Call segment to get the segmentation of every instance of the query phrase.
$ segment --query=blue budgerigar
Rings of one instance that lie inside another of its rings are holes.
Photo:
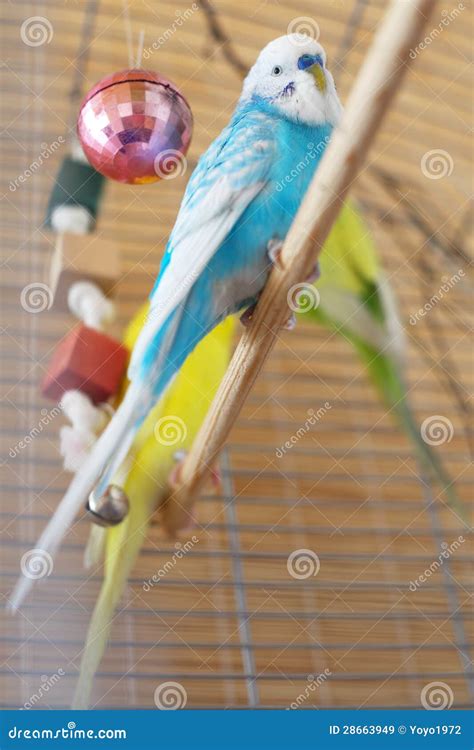
[[[102,493],[130,450],[137,429],[193,348],[223,318],[255,303],[266,281],[278,249],[290,226],[342,110],[323,47],[311,37],[294,34],[277,38],[264,48],[244,82],[242,93],[231,121],[200,159],[189,181],[176,222],[169,239],[158,279],[152,292],[149,318],[134,348],[129,371],[130,386],[123,402],[95,447],[89,459],[72,482],[53,524],[48,527],[39,543],[40,548],[52,550],[91,490]]]

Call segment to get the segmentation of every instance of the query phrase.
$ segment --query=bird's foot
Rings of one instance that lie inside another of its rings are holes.
[[[280,239],[274,238],[269,241],[267,245],[267,253],[269,258],[273,265],[281,265],[281,254],[283,243]],[[304,279],[304,283],[314,283],[320,276],[320,269],[319,262],[316,262],[308,277]]]
[[[283,329],[286,330],[291,331],[295,329],[297,321],[296,322],[296,317],[295,313],[291,313],[291,314],[286,322],[283,326]]]
[[[268,242],[267,247],[267,253],[270,260],[272,264],[277,266],[281,266],[281,253],[283,245],[283,241],[277,238],[273,238]],[[296,323],[296,318],[293,312],[283,326],[283,330],[294,330]]]
[[[270,260],[273,265],[280,265],[281,252],[283,245],[283,241],[277,238],[272,238],[267,245],[267,253]],[[256,302],[245,310],[240,317],[240,321],[244,327],[249,327],[252,321],[256,307]],[[305,279],[305,283],[311,284],[319,278],[320,274],[319,263],[316,263],[309,276]],[[292,312],[283,327],[284,330],[293,331],[296,325],[296,315]]]
[[[283,241],[277,238],[273,238],[268,242],[267,247],[267,253],[270,260],[273,265],[280,265],[280,261],[281,253],[283,245]]]
[[[168,484],[171,489],[174,490],[178,488],[180,481],[180,477],[182,466],[188,452],[184,450],[179,450],[174,453],[173,458],[174,462],[174,466],[171,471],[168,478]]]
[[[240,321],[244,327],[249,327],[252,321],[255,311],[256,307],[256,303],[249,307],[244,311],[240,317]],[[294,330],[296,323],[296,316],[292,312],[285,324],[282,326],[284,330]]]
[[[219,467],[215,467],[210,471],[211,482],[216,494],[222,494],[222,476]]]
[[[170,473],[168,482],[172,489],[177,489],[179,485],[182,466],[189,452],[185,450],[179,450],[174,454],[173,458],[175,462],[175,465]],[[211,482],[216,492],[220,492],[222,489],[222,481],[221,472],[217,466],[210,469],[210,476]]]
[[[317,261],[313,267],[313,269],[305,280],[306,283],[310,283],[311,284],[318,280],[320,276],[320,265],[318,261]]]
[[[240,317],[240,321],[244,327],[248,328],[251,324],[256,307],[256,303],[255,303],[246,308]]]

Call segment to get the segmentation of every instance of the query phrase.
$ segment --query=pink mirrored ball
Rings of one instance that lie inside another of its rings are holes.
[[[145,184],[168,178],[178,170],[184,173],[185,155],[191,142],[193,123],[192,112],[186,100],[172,83],[155,72],[137,69],[112,74],[103,79],[90,90],[81,104],[77,126],[78,136],[85,154],[91,165],[100,173],[119,182],[134,184]]]

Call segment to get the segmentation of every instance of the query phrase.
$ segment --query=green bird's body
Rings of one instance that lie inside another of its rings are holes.
[[[354,206],[348,202],[343,208],[327,240],[320,258],[321,275],[316,284],[320,298],[318,306],[307,313],[308,317],[340,333],[351,343],[365,366],[371,379],[388,410],[396,417],[416,449],[417,456],[424,471],[439,482],[450,504],[457,506],[457,499],[453,483],[432,448],[423,439],[409,404],[403,373],[404,365],[405,337],[391,290],[382,273],[376,249],[365,225]]]

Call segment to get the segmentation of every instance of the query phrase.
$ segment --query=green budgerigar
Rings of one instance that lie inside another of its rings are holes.
[[[386,407],[393,413],[412,442],[424,471],[439,482],[450,504],[455,507],[458,503],[452,480],[429,444],[423,440],[420,430],[409,404],[403,372],[404,366],[405,336],[391,289],[383,274],[376,249],[367,227],[353,203],[346,202],[324,246],[320,259],[320,276],[315,285],[319,293],[317,303],[305,316],[338,332],[350,342],[364,364]]]

